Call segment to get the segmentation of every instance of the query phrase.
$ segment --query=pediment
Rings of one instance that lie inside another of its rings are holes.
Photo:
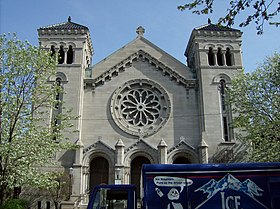
[[[99,86],[103,85],[107,82],[111,81],[114,77],[119,76],[123,73],[135,62],[140,62],[138,61],[146,62],[155,67],[158,72],[163,76],[169,76],[171,80],[175,82],[180,85],[183,85],[189,87],[196,87],[196,79],[191,78],[193,75],[188,67],[147,40],[142,37],[140,37],[125,46],[103,60],[87,70],[86,77],[84,80],[85,84],[85,87],[90,87],[95,88]]]
[[[125,153],[132,152],[130,151],[137,150],[144,150],[148,153],[151,153],[156,151],[157,150],[143,140],[141,139],[140,139],[133,144],[127,148],[125,149]]]
[[[170,153],[176,150],[188,150],[194,152],[196,151],[196,149],[185,141],[186,140],[181,140],[181,141],[169,149],[168,149],[167,153]]]
[[[84,148],[83,152],[84,154],[88,152],[90,152],[94,150],[100,150],[108,152],[114,152],[114,149],[113,149],[103,142],[104,141],[99,140],[98,141],[89,146],[85,148]]]

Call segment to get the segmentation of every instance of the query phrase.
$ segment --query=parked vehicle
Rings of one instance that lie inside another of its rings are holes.
[[[155,164],[143,165],[142,170],[142,208],[145,209],[280,209],[280,163],[239,163],[237,164],[186,164],[182,165],[168,164]],[[93,189],[87,209],[137,209],[136,187],[133,185],[99,185]]]

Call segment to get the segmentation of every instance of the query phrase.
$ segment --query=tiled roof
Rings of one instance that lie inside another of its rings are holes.
[[[208,24],[195,28],[195,30],[202,31],[232,31],[236,32],[241,30],[230,28],[231,27],[221,26],[223,25],[211,24],[212,23]]]
[[[71,17],[69,17],[67,22],[60,23],[47,26],[43,27],[40,27],[39,30],[61,30],[82,29],[87,30],[89,29],[85,26],[72,22],[71,21]]]

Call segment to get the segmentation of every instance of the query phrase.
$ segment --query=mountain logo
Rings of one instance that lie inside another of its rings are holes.
[[[205,204],[208,201],[214,196],[218,193],[224,193],[224,191],[232,190],[246,194],[259,204],[263,206],[264,208],[268,208],[256,199],[256,197],[258,197],[262,196],[264,191],[255,183],[249,179],[246,180],[242,182],[230,174],[226,174],[221,180],[217,181],[213,179],[212,179],[205,184],[199,188],[194,191],[197,192],[201,191],[205,194],[206,192],[207,196],[207,199],[197,207],[195,208],[198,208]]]

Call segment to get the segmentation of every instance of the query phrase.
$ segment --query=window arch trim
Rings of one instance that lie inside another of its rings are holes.
[[[73,50],[78,47],[76,45],[74,42],[67,42],[66,46],[64,47],[68,46],[69,47],[71,45],[73,49]]]
[[[62,72],[57,72],[55,76],[50,76],[48,79],[48,83],[52,83],[56,82],[56,79],[59,78],[61,79],[62,84],[64,84],[68,82],[68,78],[67,75]]]
[[[226,84],[231,84],[231,80],[233,80],[226,74],[219,74],[215,76],[212,81],[212,84],[220,84],[220,81],[223,80],[224,80]]]

